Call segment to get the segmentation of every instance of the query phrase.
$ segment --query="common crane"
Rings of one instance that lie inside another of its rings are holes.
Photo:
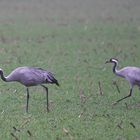
[[[124,78],[129,82],[130,86],[130,90],[129,95],[126,96],[118,100],[114,103],[114,105],[123,100],[131,96],[133,91],[133,88],[136,84],[140,89],[140,68],[132,66],[128,66],[123,68],[119,70],[117,68],[118,64],[118,60],[114,58],[112,58],[108,61],[105,62],[108,63],[112,63],[114,64],[113,69],[113,73],[116,74],[116,75]]]
[[[9,75],[5,77],[3,73],[3,71],[4,70],[0,69],[0,75],[2,80],[6,82],[10,82],[15,81],[20,83],[26,87],[27,93],[26,111],[27,112],[28,112],[29,96],[29,87],[31,86],[35,86],[39,85],[43,87],[46,91],[47,108],[48,113],[49,111],[48,94],[48,88],[43,84],[56,84],[58,87],[59,85],[58,81],[54,78],[54,77],[52,73],[41,68],[32,67],[28,67],[27,66],[23,67],[19,67],[12,71]]]

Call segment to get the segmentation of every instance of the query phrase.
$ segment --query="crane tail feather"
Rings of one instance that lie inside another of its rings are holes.
[[[54,77],[52,73],[50,73],[50,71],[48,76],[47,74],[48,80],[52,85],[53,83],[56,84],[58,86],[60,86],[58,82]]]
[[[56,84],[57,86],[61,86],[60,85],[56,79],[55,85]]]

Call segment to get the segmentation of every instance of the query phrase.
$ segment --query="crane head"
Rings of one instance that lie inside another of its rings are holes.
[[[105,62],[106,63],[118,63],[118,60],[114,58],[111,58],[111,59]]]

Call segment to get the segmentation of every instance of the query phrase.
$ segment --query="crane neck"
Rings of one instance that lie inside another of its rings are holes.
[[[116,62],[114,62],[113,71],[113,73],[117,74],[118,70],[117,69],[118,63]]]
[[[5,78],[2,70],[0,70],[0,75],[2,80],[6,82],[7,82],[6,76]]]

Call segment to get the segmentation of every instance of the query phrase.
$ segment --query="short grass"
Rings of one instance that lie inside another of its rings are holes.
[[[18,83],[4,83],[1,79],[0,86],[0,139],[12,140],[47,140],[45,139],[54,140],[136,140],[140,139],[140,122],[139,118],[140,114],[140,97],[139,90],[135,87],[133,97],[121,102],[115,106],[112,105],[113,102],[129,93],[129,84],[124,80],[115,76],[112,72],[112,68],[111,64],[105,65],[105,61],[113,57],[120,59],[120,67],[131,65],[140,66],[140,46],[140,39],[139,41],[140,31],[139,22],[134,21],[128,22],[127,20],[122,22],[114,19],[110,21],[91,22],[82,22],[78,20],[76,23],[73,16],[73,22],[69,24],[66,22],[59,24],[55,21],[55,25],[41,20],[38,23],[38,19],[27,19],[28,15],[19,18],[13,17],[9,12],[10,17],[1,21],[3,21],[0,25],[0,66],[4,71],[5,75],[7,75],[15,68],[19,66],[35,66],[50,70],[54,73],[60,84],[60,88],[53,85],[48,85],[50,106],[51,111],[47,114],[46,107],[46,100],[45,91],[40,87],[31,87],[30,92],[29,113],[25,113],[26,95],[26,88]],[[17,7],[23,8],[26,12],[27,5],[22,2],[21,7],[17,3]],[[116,86],[112,83],[116,82],[120,90],[120,93],[118,93]],[[99,88],[99,82],[100,82],[103,95],[101,95]],[[22,15],[19,11],[18,15]],[[2,3],[5,7],[5,2]]]

